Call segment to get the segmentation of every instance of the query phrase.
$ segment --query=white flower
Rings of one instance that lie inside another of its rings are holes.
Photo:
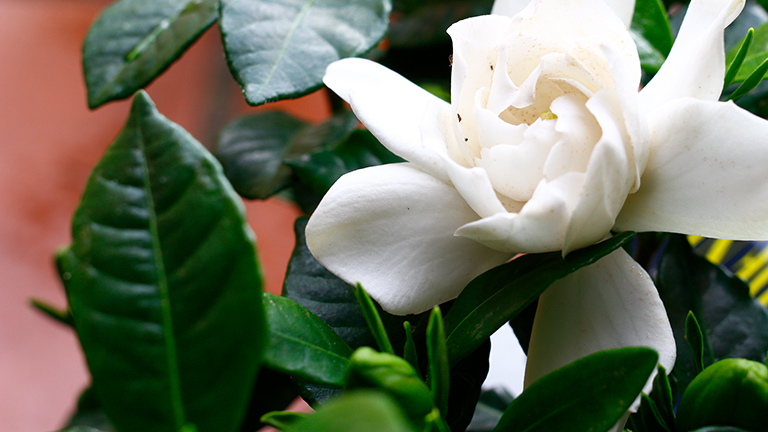
[[[562,250],[564,254],[602,240],[611,230],[664,231],[743,240],[768,240],[768,123],[729,103],[718,102],[724,75],[723,29],[739,14],[744,0],[692,0],[668,61],[640,93],[640,66],[636,48],[626,29],[634,5],[632,1],[570,0],[535,0],[529,4],[497,0],[493,15],[466,19],[448,29],[454,44],[450,105],[382,66],[362,59],[344,59],[329,66],[324,82],[350,104],[359,119],[384,145],[410,163],[372,167],[347,174],[332,187],[310,219],[306,232],[309,249],[324,266],[349,283],[360,282],[385,310],[398,314],[417,313],[455,297],[472,278],[517,254]],[[526,379],[528,383],[558,367],[600,349],[645,344],[659,351],[661,364],[670,370],[675,360],[675,345],[663,305],[647,273],[621,249],[554,284],[541,296],[530,344]]]

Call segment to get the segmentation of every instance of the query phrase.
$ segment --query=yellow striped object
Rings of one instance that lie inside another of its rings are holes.
[[[709,239],[697,236],[688,236],[688,241],[698,253],[704,256],[712,263],[722,265],[747,283],[750,289],[750,294],[764,305],[768,305],[768,242],[762,241],[738,241],[714,239]]]

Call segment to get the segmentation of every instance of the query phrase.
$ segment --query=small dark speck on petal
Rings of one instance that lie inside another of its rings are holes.
[[[457,114],[458,120],[460,123],[462,120],[461,116],[458,112]]]

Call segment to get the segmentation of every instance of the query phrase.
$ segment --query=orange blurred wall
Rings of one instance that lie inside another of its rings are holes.
[[[0,282],[0,432],[50,431],[60,428],[74,407],[78,394],[88,383],[87,369],[74,333],[30,308],[29,298],[38,298],[63,308],[66,300],[52,265],[53,252],[70,242],[70,221],[90,171],[127,119],[128,102],[111,103],[92,112],[87,109],[80,63],[80,46],[90,24],[108,2],[101,0],[0,0]],[[228,120],[244,112],[265,109],[282,109],[308,121],[319,122],[330,114],[324,92],[255,109],[247,107],[224,62],[218,29],[214,27],[147,90],[162,113],[182,126],[209,147],[217,130]],[[268,291],[279,293],[293,242],[292,224],[299,212],[293,205],[274,199],[246,204],[250,222],[257,236]]]

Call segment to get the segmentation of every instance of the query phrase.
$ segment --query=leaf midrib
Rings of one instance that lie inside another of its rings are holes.
[[[309,10],[315,2],[317,0],[308,0],[299,12],[287,34],[278,56],[266,78],[260,87],[266,86],[270,82],[287,52],[288,48],[292,41],[293,36],[300,26]]]
[[[168,281],[166,276],[157,222],[157,215],[155,210],[148,164],[144,121],[147,120],[143,119],[138,122],[139,137],[139,144],[141,151],[141,161],[143,181],[143,188],[146,194],[146,203],[148,210],[149,227],[153,253],[157,275],[158,290],[161,298],[161,306],[164,341],[168,372],[169,390],[174,421],[176,430],[180,430],[186,422],[180,386],[178,363],[174,333]]]

